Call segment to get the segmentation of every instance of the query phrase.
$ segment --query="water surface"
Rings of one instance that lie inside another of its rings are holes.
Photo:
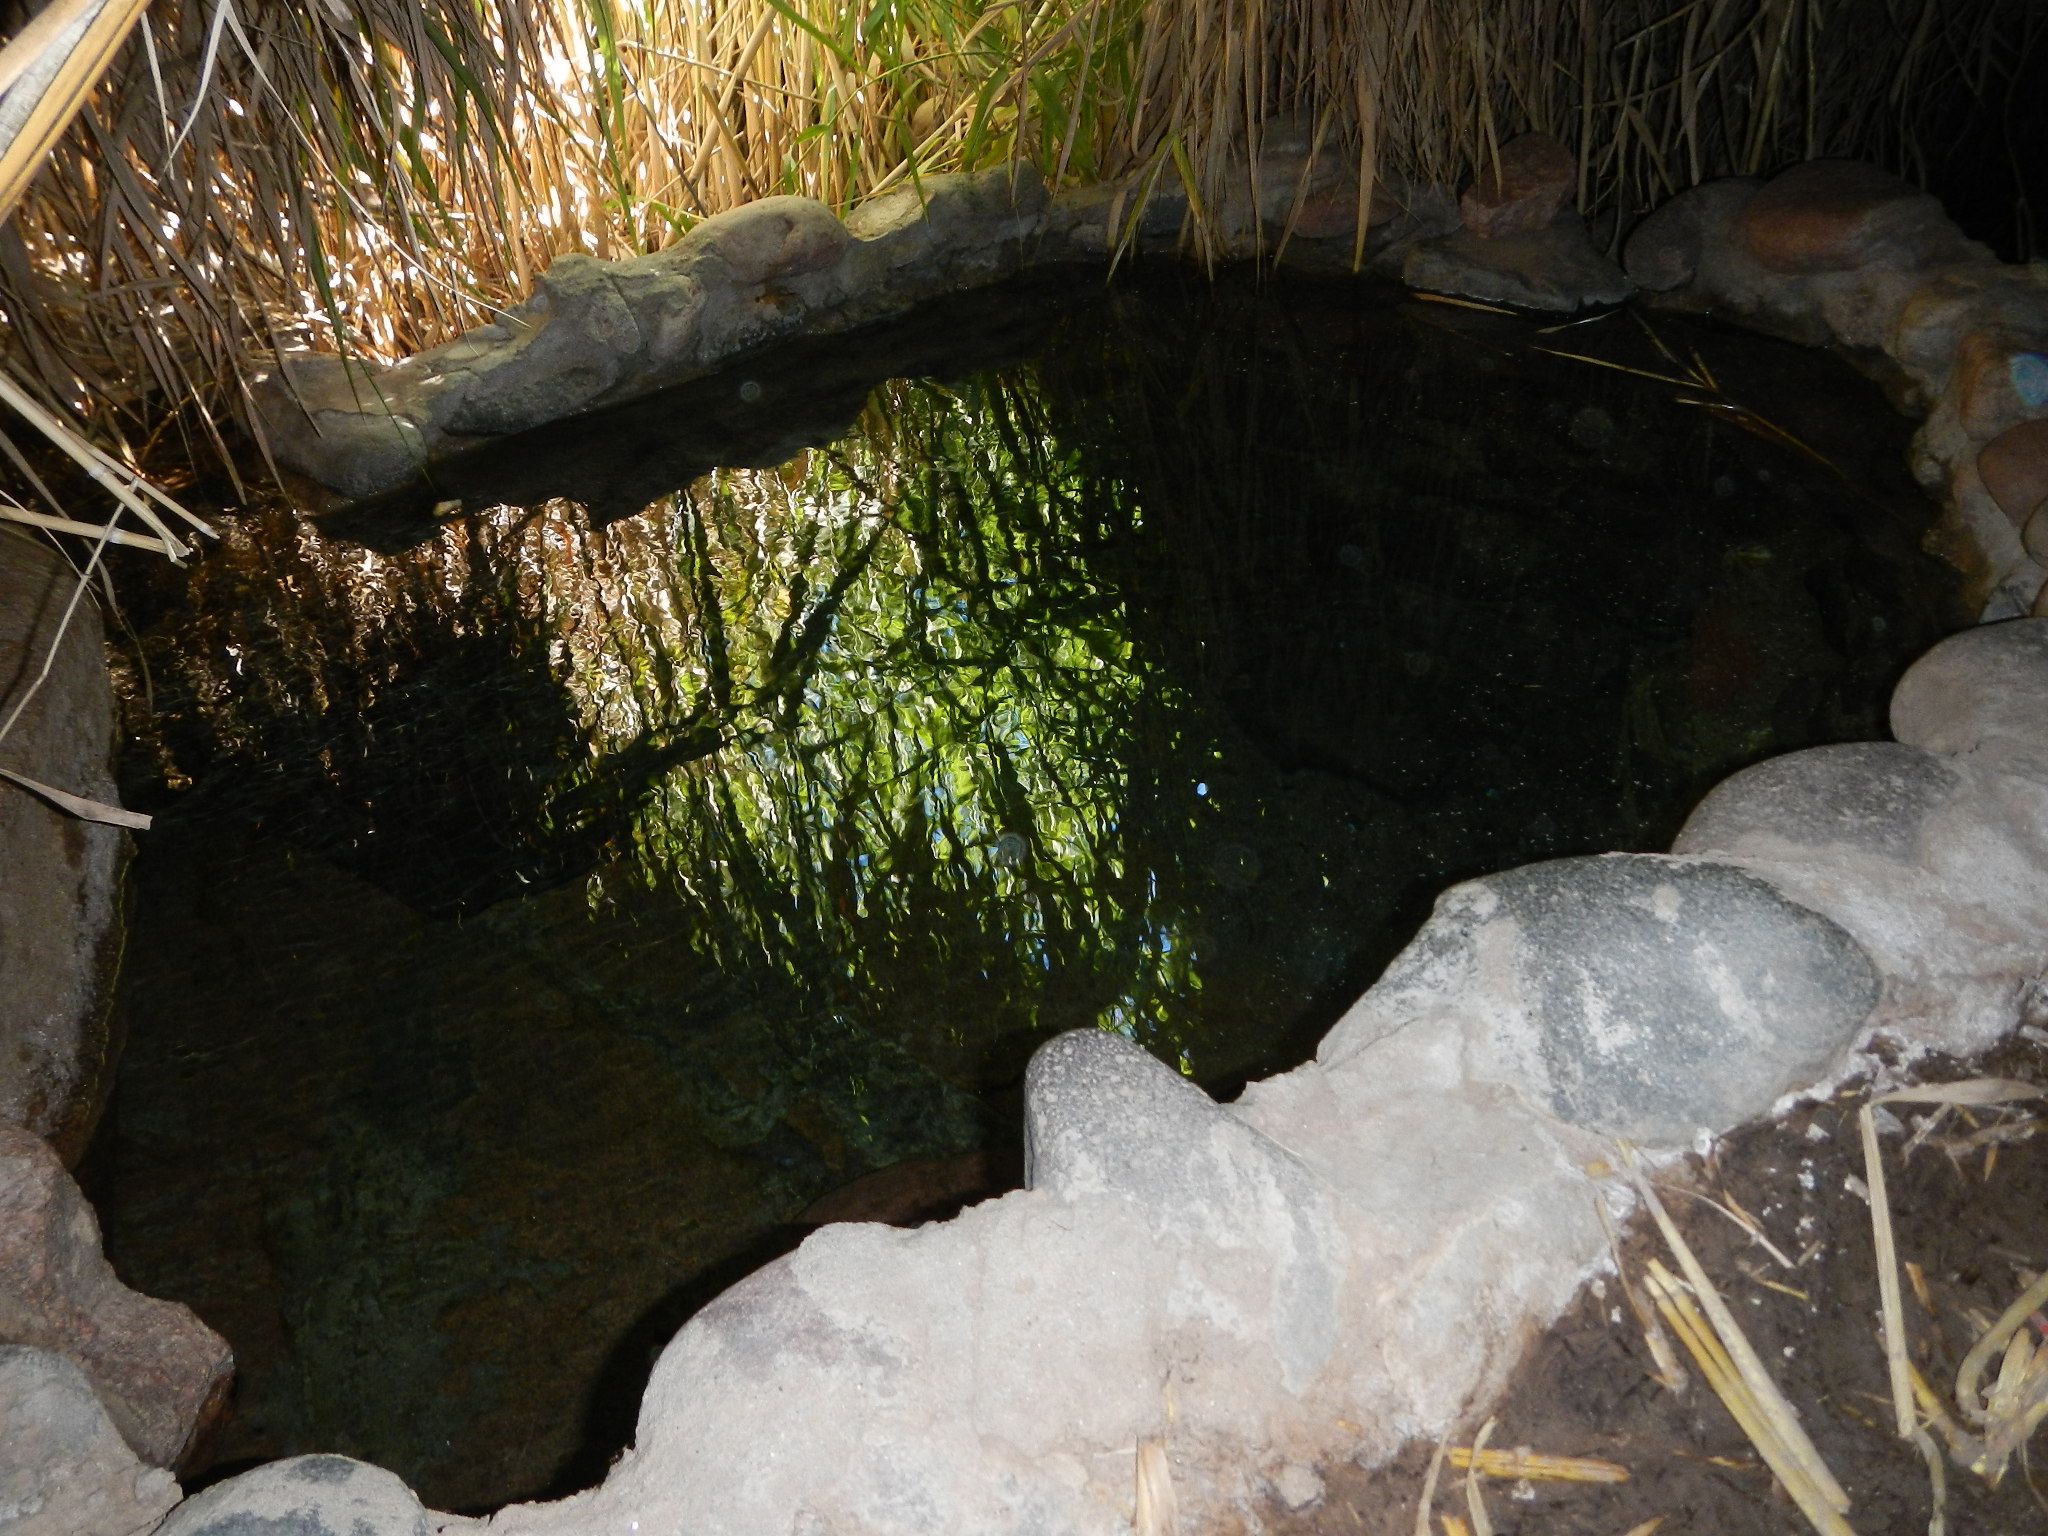
[[[117,1265],[134,1285],[189,1302],[237,1346],[242,1389],[219,1459],[337,1450],[393,1467],[439,1508],[475,1508],[595,1479],[625,1439],[652,1352],[708,1293],[775,1250],[813,1200],[872,1171],[921,1160],[935,1182],[1001,1177],[964,1156],[1014,1146],[1022,1065],[1058,1029],[1115,1028],[1217,1091],[1300,1060],[1454,879],[1545,856],[1664,845],[1698,795],[1733,768],[1793,746],[1880,735],[1891,679],[1955,619],[1951,579],[1917,550],[1931,513],[1901,471],[1905,426],[1832,360],[1710,329],[1619,317],[1566,332],[1336,285],[1075,280],[999,293],[881,335],[793,349],[687,391],[501,447],[445,475],[436,497],[316,521],[279,506],[240,511],[190,585],[131,572],[132,797],[161,813],[142,850],[124,1004],[131,1037],[112,1115],[87,1171]],[[1669,373],[1696,350],[1719,388],[1665,386],[1543,348]]]

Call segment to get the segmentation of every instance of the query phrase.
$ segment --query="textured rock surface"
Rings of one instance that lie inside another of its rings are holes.
[[[1934,752],[1971,757],[1982,763],[2027,772],[2048,784],[2048,685],[2048,626],[2032,620],[2016,620],[1967,630],[1942,641],[1909,669],[1893,692],[1891,726],[1898,741]]]
[[[918,186],[904,186],[860,206],[846,224],[868,263],[879,257],[882,269],[891,275],[881,291],[895,295],[896,308],[949,288],[990,280],[1021,267],[1029,244],[1042,230],[1049,199],[1043,181],[1030,166],[924,178]]]
[[[270,452],[281,465],[351,496],[368,495],[406,482],[422,469],[430,453],[444,446],[440,432],[430,436],[420,423],[442,382],[432,357],[420,368],[422,393],[417,395],[385,377],[382,370],[329,355],[300,354],[284,357],[277,369],[258,378],[252,392]]]
[[[2031,335],[2048,341],[2048,262],[2026,265],[1974,264],[1942,272],[1918,285],[1907,299],[1885,344],[1887,353],[1931,396],[1942,391],[1956,363],[1958,350],[1967,332],[1982,331],[2019,338]]]
[[[81,1366],[123,1437],[142,1459],[154,1466],[173,1467],[222,1406],[230,1379],[232,1359],[228,1346],[182,1305],[141,1296],[122,1285],[101,1253],[98,1224],[75,1184],[43,1141],[17,1128],[0,1126],[0,1343],[22,1344],[66,1355]]]
[[[0,1347],[0,1529],[12,1536],[138,1536],[154,1527],[179,1499],[179,1488],[169,1472],[144,1466],[117,1433],[79,1367],[63,1356],[24,1347]]]
[[[1443,1423],[1512,1359],[1519,1317],[1555,1315],[1603,1247],[1589,1181],[1550,1123],[1461,1093],[1455,1050],[1412,1036],[1380,1048],[1365,1071],[1297,1070],[1222,1108],[1126,1040],[1090,1030],[1056,1038],[1035,1059],[1026,1085],[1034,1186],[918,1231],[831,1227],[706,1307],[663,1354],[643,1403],[637,1445],[602,1488],[566,1503],[502,1511],[491,1529],[500,1535],[639,1527],[705,1533],[1128,1532],[1137,1441],[1162,1438],[1184,1516],[1204,1529],[1265,1495],[1264,1467],[1315,1456],[1333,1416],[1351,1416],[1381,1451]],[[1430,1145],[1434,1176],[1417,1181],[1403,1154]],[[1296,1474],[1287,1485],[1306,1502],[1314,1484]]]
[[[1676,199],[1637,230],[1632,267],[1672,306],[1718,314],[1810,344],[1873,349],[1886,345],[1911,304],[1939,274],[1968,269],[1998,270],[1987,251],[1962,236],[1947,220],[1937,202],[1871,167],[1836,160],[1793,167],[1759,188],[1740,181],[1710,183]]]
[[[178,1505],[152,1536],[431,1536],[426,1511],[398,1477],[379,1468],[339,1456],[307,1455],[272,1463],[209,1488]]]
[[[2023,531],[2023,547],[2034,560],[2048,567],[2048,503],[2037,507],[2030,517]]]
[[[1401,277],[1412,288],[1551,312],[1570,313],[1586,307],[1620,303],[1631,295],[1633,286],[1619,268],[1593,248],[1582,223],[1574,217],[1539,231],[1483,237],[1467,229],[1416,244],[1406,252]]]
[[[2017,425],[2048,414],[2048,401],[2031,384],[2032,373],[2044,363],[2042,348],[2048,345],[2048,329],[2023,331],[1996,326],[1975,326],[1966,331],[1955,348],[1945,402],[1964,434],[1974,441],[1986,441]]]
[[[15,784],[0,781],[0,1057],[0,1122],[21,1125],[54,1142],[68,1159],[81,1153],[110,1081],[114,1054],[108,1023],[112,985],[120,948],[122,879],[128,834],[63,813]],[[117,798],[112,778],[113,704],[97,611],[88,599],[75,611],[49,676],[0,744],[0,764],[56,788],[113,804]],[[6,718],[35,682],[76,585],[76,575],[49,546],[14,529],[0,529],[0,719]]]
[[[2023,979],[2037,972],[2048,949],[2048,786],[1983,768],[1972,761],[1891,742],[1824,747],[1773,759],[1737,774],[1713,791],[1690,817],[1673,850],[1737,861],[1803,905],[1824,913],[1854,935],[1877,963],[1884,991],[1871,1023],[1907,1037],[1965,1050],[1987,1045],[2016,1022],[2012,1004]]]
[[[1577,162],[1567,146],[1548,134],[1530,133],[1518,136],[1499,148],[1498,162],[1486,164],[1459,200],[1463,227],[1477,235],[1490,238],[1546,230],[1574,201],[1577,176]]]
[[[1433,1017],[1457,1017],[1470,1078],[1514,1093],[1573,1125],[1667,1148],[1687,1145],[1697,1130],[1738,1124],[1787,1091],[1822,1077],[1846,1050],[1878,996],[1878,978],[1860,947],[1842,929],[1741,871],[1717,864],[1641,855],[1551,861],[1470,881],[1447,892],[1415,941],[1323,1042],[1318,1060],[1340,1065],[1381,1035]]]
[[[449,383],[436,397],[435,423],[448,432],[482,435],[516,432],[582,409],[608,391],[640,351],[641,338],[631,310],[603,264],[584,254],[562,255],[537,281],[534,296],[495,324],[432,356]]]
[[[1334,1350],[1347,1259],[1328,1191],[1289,1152],[1245,1125],[1139,1047],[1114,1036],[1092,1031],[1063,1035],[1034,1055],[1027,1083],[1026,1186],[1067,1200],[1112,1193],[1148,1211],[1165,1232],[1245,1255],[1243,1282],[1253,1293],[1207,1301],[1223,1315],[1272,1317],[1271,1335],[1254,1341],[1272,1354],[1280,1382],[1290,1393],[1305,1390]],[[1221,1293],[1231,1281],[1219,1272],[1207,1283]]]
[[[1915,267],[1968,259],[1975,249],[1948,219],[1938,199],[1873,166],[1854,161],[1822,160],[1793,165],[1771,180],[1743,208],[1736,223],[1749,254],[1770,271],[1801,275],[1848,270],[1878,262]]]
[[[2048,418],[2020,424],[2002,433],[1981,451],[1977,460],[1978,473],[1988,493],[2017,524],[2025,525],[2036,509],[2048,503]]]
[[[1680,288],[1694,281],[1708,243],[1725,243],[1739,214],[1763,184],[1758,179],[1742,177],[1717,179],[1683,191],[1644,218],[1631,233],[1624,247],[1624,268],[1629,278],[1645,292],[1660,293]]]

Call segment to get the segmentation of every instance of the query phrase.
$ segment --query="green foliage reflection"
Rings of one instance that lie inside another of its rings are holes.
[[[1064,1021],[1084,1011],[1154,1037],[1196,980],[1147,862],[1127,856],[1126,823],[1149,796],[1131,765],[1140,739],[1154,784],[1184,745],[1164,724],[1163,680],[1131,635],[1123,595],[1105,589],[1090,565],[1097,551],[1136,528],[1131,501],[1057,445],[1028,386],[1012,378],[958,392],[904,383],[879,391],[863,430],[774,474],[718,471],[639,522],[639,576],[576,653],[570,684],[603,751],[590,775],[618,786],[621,766],[676,754],[693,759],[648,776],[630,824],[631,853],[599,877],[679,894],[700,921],[682,941],[710,968],[786,975],[811,994],[848,999],[897,990],[924,968],[980,978],[1024,1028],[1054,994]]]

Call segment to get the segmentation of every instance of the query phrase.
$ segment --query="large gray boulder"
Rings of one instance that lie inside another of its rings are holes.
[[[12,782],[0,781],[0,1063],[0,1122],[27,1127],[73,1160],[82,1152],[110,1084],[114,1053],[109,1018],[122,929],[121,889],[129,836],[117,827],[82,821]],[[0,744],[0,764],[58,789],[113,804],[114,707],[97,610],[89,595],[76,606],[48,674]],[[49,545],[16,529],[0,527],[0,721],[7,718],[36,685],[77,585],[77,574]]]
[[[102,1254],[97,1220],[80,1192],[46,1143],[19,1128],[0,1125],[0,1344],[24,1345],[68,1356],[81,1367],[124,1439],[142,1460],[157,1467],[174,1467],[222,1408],[231,1376],[232,1356],[227,1345],[182,1304],[145,1297],[123,1286]]]
[[[169,1472],[144,1466],[115,1430],[85,1376],[73,1362],[60,1355],[24,1347],[0,1346],[0,1530],[11,1536],[138,1536],[152,1529],[179,1499],[178,1484]]]
[[[2019,987],[2048,957],[2048,787],[1990,769],[1974,761],[1892,742],[1821,747],[1767,761],[1731,777],[1704,799],[1679,835],[1673,850],[1738,863],[1805,907],[1824,913],[1861,943],[1882,976],[1882,997],[1869,1022],[1904,1038],[1960,1051],[1988,1045],[2013,1024]]]
[[[380,1468],[336,1455],[306,1455],[271,1463],[211,1487],[178,1505],[152,1536],[432,1536],[432,1527],[420,1502],[397,1476]]]
[[[1860,945],[1832,921],[1793,903],[1756,877],[1726,865],[1644,854],[1552,861],[1474,880],[1447,891],[1419,936],[1323,1042],[1317,1059],[1336,1067],[1390,1033],[1430,1020],[1451,1020],[1470,1081],[1500,1088],[1574,1126],[1665,1148],[1687,1145],[1701,1129],[1719,1133],[1766,1110],[1781,1094],[1823,1078],[1848,1048],[1878,996],[1878,977]]]

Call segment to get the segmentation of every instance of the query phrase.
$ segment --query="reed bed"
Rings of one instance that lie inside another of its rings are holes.
[[[2045,22],[2028,0],[882,0],[851,8],[819,0],[170,0],[150,13],[54,152],[0,242],[7,368],[42,398],[138,453],[172,421],[222,454],[248,372],[281,346],[305,346],[388,359],[443,340],[517,300],[556,254],[578,250],[610,258],[661,247],[697,220],[770,192],[800,192],[839,206],[938,171],[1029,159],[1057,183],[1125,176],[1187,190],[1199,249],[1271,123],[1284,119],[1365,189],[1384,171],[1456,183],[1525,127],[1549,130],[1577,149],[1583,206],[1629,213],[1713,173],[1758,171],[1818,153],[1856,153],[1915,170],[1922,103],[1964,91],[1993,102],[2018,78]]]

